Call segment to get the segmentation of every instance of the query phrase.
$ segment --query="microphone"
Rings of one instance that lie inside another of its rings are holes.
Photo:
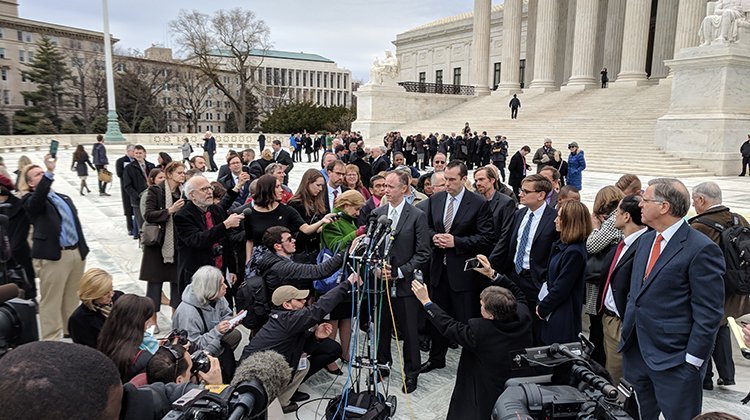
[[[385,225],[385,229],[382,235],[379,237],[375,246],[375,249],[378,249],[385,239],[391,232],[392,231],[391,227],[392,223],[392,220],[388,219]],[[385,257],[388,253],[385,253],[381,256]]]
[[[5,284],[0,286],[0,304],[5,303],[6,301],[20,297],[20,289],[14,284]]]
[[[267,407],[290,382],[292,370],[283,356],[276,352],[270,350],[252,354],[239,365],[231,382],[239,396],[237,405],[229,417],[230,420],[238,420],[248,416],[254,416],[264,411]]]
[[[385,229],[389,226],[391,222],[386,215],[380,215],[377,220],[377,228],[373,234],[367,250],[366,254],[370,254],[373,249],[373,244],[377,242],[384,229]]]
[[[377,224],[377,219],[371,218],[367,226],[364,238],[360,241],[355,249],[351,254],[356,255],[363,249],[367,249],[371,241],[371,236]]]

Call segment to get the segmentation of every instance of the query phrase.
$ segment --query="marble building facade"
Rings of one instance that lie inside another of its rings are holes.
[[[508,93],[523,88],[554,90],[562,88],[581,89],[598,85],[601,69],[606,66],[610,81],[615,85],[638,85],[669,77],[669,69],[664,62],[673,58],[678,50],[698,45],[698,29],[708,7],[703,0],[505,0],[503,4],[493,6],[490,0],[475,0],[473,11],[421,25],[398,35],[393,42],[400,65],[400,81],[473,85],[477,95],[485,95],[495,89]]]

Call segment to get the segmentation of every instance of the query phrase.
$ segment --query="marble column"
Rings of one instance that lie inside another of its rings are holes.
[[[576,24],[576,6],[577,0],[569,0],[566,2],[560,2],[559,9],[558,47],[557,64],[557,81],[561,86],[566,84],[571,75],[573,63],[574,35]]]
[[[611,82],[615,81],[620,70],[624,27],[624,20],[626,4],[626,0],[609,0],[606,15],[607,24],[604,45],[604,58],[603,67],[608,68],[608,75]]]
[[[576,86],[576,88],[597,86],[597,82],[594,76],[594,68],[596,36],[598,19],[598,0],[577,0],[574,37],[571,77],[568,81],[568,86]]]
[[[626,5],[621,64],[621,69],[616,84],[625,85],[640,85],[647,81],[645,67],[649,33],[650,13],[652,0],[628,0]]]
[[[500,84],[498,86],[498,90],[509,91],[506,93],[514,93],[520,89],[519,74],[521,32],[522,14],[522,0],[508,0],[504,1],[503,20],[502,64]]]
[[[679,0],[674,46],[674,52],[673,56],[677,56],[677,54],[682,48],[699,46],[699,38],[698,31],[703,19],[706,14],[706,6],[705,2],[692,0]]]
[[[489,81],[490,30],[491,8],[491,0],[474,0],[473,30],[471,60],[471,82],[474,87],[475,95],[481,96],[490,94]]]
[[[651,79],[665,78],[668,74],[668,69],[664,64],[664,60],[670,60],[673,56],[674,51],[675,33],[677,21],[678,7],[678,0],[659,0],[657,7],[656,27],[655,31],[653,55],[650,76]]]
[[[524,88],[529,88],[533,75],[535,60],[534,58],[535,54],[537,19],[538,0],[528,0],[527,13],[526,45],[524,77]]]
[[[558,7],[557,0],[538,0],[536,28],[535,59],[533,77],[530,87],[531,89],[550,90],[557,90],[555,82],[556,42],[558,12]]]

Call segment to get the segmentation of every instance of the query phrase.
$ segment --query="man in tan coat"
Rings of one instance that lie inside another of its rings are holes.
[[[719,186],[713,182],[704,182],[694,187],[692,193],[692,203],[697,215],[689,220],[690,226],[704,234],[716,243],[720,244],[721,232],[712,226],[716,222],[725,227],[733,226],[733,214],[730,209],[722,205],[722,192]],[[719,375],[717,385],[735,385],[735,367],[732,357],[731,334],[727,324],[727,316],[738,317],[750,312],[750,300],[748,296],[732,294],[727,292],[725,296],[724,317],[718,332],[712,357]],[[703,384],[703,388],[707,390],[713,390],[713,375],[711,362],[709,358],[709,364]],[[746,220],[738,214],[739,222],[745,226],[749,226]]]

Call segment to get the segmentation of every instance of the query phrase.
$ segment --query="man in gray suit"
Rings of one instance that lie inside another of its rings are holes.
[[[378,362],[391,363],[391,334],[393,326],[388,305],[392,306],[395,319],[399,326],[399,332],[404,335],[404,353],[405,393],[413,392],[417,386],[417,378],[421,365],[419,344],[418,321],[421,305],[411,291],[411,282],[414,278],[414,270],[419,268],[428,261],[431,253],[427,219],[422,211],[408,204],[404,198],[410,183],[410,176],[405,171],[395,171],[387,174],[384,199],[389,203],[374,209],[370,217],[376,219],[385,214],[392,222],[393,231],[385,242],[385,250],[390,249],[389,262],[382,274],[382,279],[388,281],[388,288],[385,292],[390,294],[390,300],[383,295],[382,319],[380,321],[380,336],[378,346]]]
[[[684,219],[690,207],[690,196],[684,184],[675,179],[659,178],[650,181],[641,201],[642,221],[654,230],[642,235],[634,256],[629,297],[623,319],[620,350],[623,354],[623,377],[633,385],[638,395],[642,420],[656,420],[663,411],[665,419],[690,419],[701,413],[702,399],[702,382],[723,314],[725,264],[721,249],[708,237],[689,226]]]

